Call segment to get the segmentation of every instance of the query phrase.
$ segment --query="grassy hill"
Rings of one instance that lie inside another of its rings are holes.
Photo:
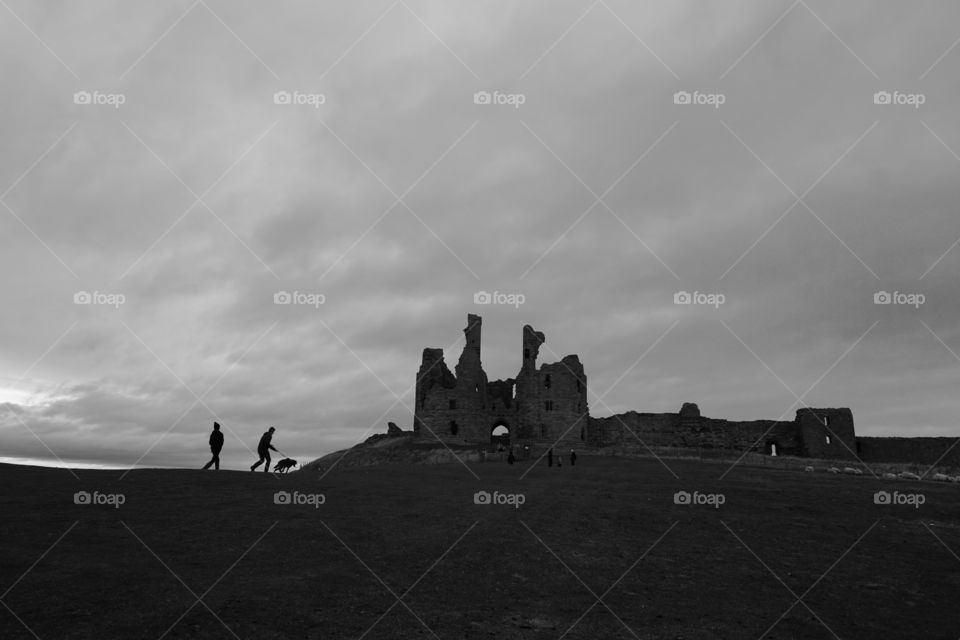
[[[0,479],[7,488],[0,499],[0,602],[0,638],[258,638],[560,638],[681,638],[958,638],[956,600],[960,584],[960,486],[740,466],[718,481],[727,466],[697,461],[637,459],[583,456],[575,468],[487,463],[338,467],[328,474],[309,469],[286,476],[249,472],[176,470],[104,471],[78,471],[79,481],[65,470],[0,465]],[[874,504],[877,490],[924,495],[920,506]],[[523,494],[523,505],[473,503],[477,491]],[[673,503],[679,491],[724,495],[722,506]],[[123,505],[73,503],[77,491],[123,496]],[[295,504],[275,504],[277,491],[288,493]]]

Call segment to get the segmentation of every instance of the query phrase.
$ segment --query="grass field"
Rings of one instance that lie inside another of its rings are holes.
[[[582,456],[576,467],[532,469],[498,463],[386,466],[275,475],[232,471],[162,470],[82,471],[0,465],[4,490],[0,512],[0,638],[478,638],[852,638],[957,639],[960,635],[960,486],[740,467],[718,481],[726,466],[698,461],[667,460],[677,479],[657,460]],[[879,490],[924,496],[920,506],[874,504],[874,493]],[[523,495],[523,506],[473,503],[479,490]],[[677,490],[723,495],[723,505],[673,503]],[[73,503],[77,491],[123,496],[123,505]],[[302,500],[322,493],[324,504],[274,504],[278,490]]]

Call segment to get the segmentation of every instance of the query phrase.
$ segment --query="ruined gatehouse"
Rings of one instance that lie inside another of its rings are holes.
[[[481,317],[470,313],[464,331],[466,343],[453,373],[447,367],[442,349],[424,348],[420,369],[417,374],[414,431],[422,437],[473,443],[490,443],[497,427],[504,427],[508,434],[507,440],[514,444],[532,442],[553,443],[558,441],[579,444],[586,442],[588,421],[587,380],[577,355],[568,355],[559,362],[537,366],[539,351],[545,340],[545,335],[526,324],[522,330],[522,363],[516,378],[489,381],[481,363]]]
[[[419,438],[480,445],[499,442],[520,445],[575,447],[640,446],[754,451],[768,454],[840,459],[854,458],[858,447],[851,410],[847,408],[827,409],[801,408],[793,420],[731,421],[704,417],[694,403],[684,403],[678,413],[640,413],[633,411],[601,418],[589,416],[586,373],[577,355],[567,355],[558,362],[537,365],[540,348],[545,342],[545,335],[526,324],[522,329],[521,367],[515,379],[489,381],[481,363],[481,317],[469,313],[464,331],[466,343],[453,372],[446,365],[442,348],[424,348],[416,383],[414,430]],[[507,436],[496,435],[499,427],[506,429]]]

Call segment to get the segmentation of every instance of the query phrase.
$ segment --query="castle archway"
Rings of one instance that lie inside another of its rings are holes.
[[[491,444],[496,445],[501,445],[506,448],[510,446],[510,427],[504,420],[498,420],[491,426]]]

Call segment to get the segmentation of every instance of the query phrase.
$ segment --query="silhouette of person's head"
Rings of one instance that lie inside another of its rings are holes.
[[[275,429],[272,425],[269,429],[269,433],[270,431],[271,433],[275,431]]]
[[[214,422],[214,423],[213,427],[215,431],[218,431],[220,428],[220,426],[218,422]]]

